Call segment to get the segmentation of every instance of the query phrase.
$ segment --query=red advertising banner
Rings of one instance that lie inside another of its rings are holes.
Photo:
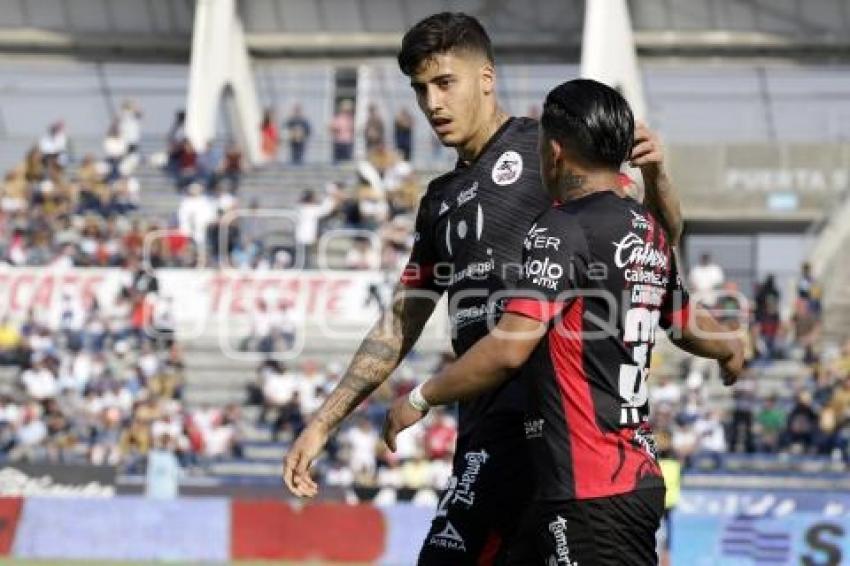
[[[386,533],[383,515],[377,508],[368,505],[320,504],[310,505],[297,509],[285,502],[235,500],[232,504],[231,516],[232,524],[232,537],[231,556],[233,560],[254,559],[295,560],[323,560],[345,562],[373,562],[381,558],[384,552]]]
[[[23,504],[22,498],[0,498],[0,556],[6,556],[10,554],[14,540],[15,535]]]

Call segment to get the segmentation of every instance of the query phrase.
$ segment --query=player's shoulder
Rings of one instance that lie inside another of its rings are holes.
[[[518,136],[530,136],[536,141],[539,134],[539,121],[535,119],[527,117],[514,117],[511,125],[512,129],[512,134]]]
[[[544,235],[562,240],[573,250],[581,250],[586,248],[587,241],[585,224],[580,221],[580,216],[574,208],[555,203],[537,217],[528,233],[532,237],[538,237]]]
[[[457,170],[450,170],[430,180],[423,195],[422,199],[427,200],[433,198],[439,198],[449,185],[457,174]]]

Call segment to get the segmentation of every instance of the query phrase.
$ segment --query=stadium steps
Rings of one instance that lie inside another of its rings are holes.
[[[209,465],[208,469],[212,476],[219,476],[260,477],[280,477],[282,470],[281,459],[273,460],[254,461],[244,460],[231,460],[215,462]]]
[[[246,460],[257,461],[281,461],[286,449],[286,445],[279,442],[277,443],[269,441],[252,441],[243,443],[244,456]]]
[[[313,189],[320,195],[324,187],[329,183],[335,181],[342,181],[349,185],[354,175],[353,167],[337,167],[329,165],[307,165],[300,167],[286,167],[279,165],[274,165],[254,170],[243,175],[237,196],[244,207],[256,200],[261,208],[278,210],[294,208],[304,189]],[[136,175],[141,185],[142,212],[146,215],[167,219],[176,214],[181,198],[175,187],[175,183],[167,173],[149,165],[143,165],[137,170]]]

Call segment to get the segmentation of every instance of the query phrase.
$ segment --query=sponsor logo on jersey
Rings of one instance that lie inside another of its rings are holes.
[[[625,280],[631,283],[642,283],[662,287],[666,287],[669,278],[656,272],[639,268],[637,269],[626,269],[624,272],[624,276]]]
[[[542,438],[543,436],[544,419],[535,419],[533,420],[528,420],[524,422],[524,426],[526,439],[531,439]]]
[[[457,233],[458,237],[462,240],[466,238],[468,231],[468,226],[465,220],[461,220],[457,226]]]
[[[451,320],[455,328],[459,329],[474,323],[477,323],[504,311],[504,300],[500,300],[492,303],[463,308],[456,311]]]
[[[631,294],[631,303],[634,305],[645,305],[659,307],[663,301],[665,291],[663,287],[658,287],[651,285],[637,284],[632,287]]]
[[[466,465],[458,481],[452,496],[452,504],[460,503],[470,508],[474,505],[475,497],[474,487],[483,466],[489,458],[488,453],[483,449],[479,451],[472,451],[464,454],[464,458]]]
[[[633,229],[637,229],[648,230],[650,226],[649,227],[649,222],[646,217],[638,213],[631,209],[630,211],[633,217],[632,221],[632,225]]]
[[[642,426],[635,429],[632,442],[635,447],[642,449],[654,460],[657,460],[657,447],[656,442],[651,430],[648,426]]]
[[[472,186],[465,190],[461,191],[457,198],[457,206],[459,207],[474,199],[477,195],[478,183],[479,182],[475,181]]]
[[[550,236],[546,233],[549,229],[546,227],[538,227],[535,223],[527,234],[527,235],[524,241],[524,246],[526,250],[539,249],[555,249],[557,252],[561,243],[561,239],[556,237]]]
[[[548,257],[543,260],[529,259],[524,263],[524,275],[526,279],[530,279],[533,284],[552,290],[557,290],[558,284],[564,273],[564,269],[562,265],[552,261]]]
[[[559,565],[563,564],[569,566],[579,566],[577,561],[572,561],[570,557],[570,553],[567,536],[568,524],[567,520],[558,515],[548,526],[550,532],[553,536],[555,544],[554,553],[549,560],[549,564]]]
[[[498,159],[493,168],[491,177],[494,183],[501,186],[509,185],[515,182],[520,178],[523,168],[523,161],[521,155],[515,151],[510,150],[504,152]]]
[[[442,216],[451,209],[450,205],[446,202],[444,200],[441,204],[438,214],[438,216]]]
[[[469,264],[466,268],[452,275],[449,280],[449,284],[453,285],[467,278],[474,279],[485,279],[495,268],[495,260],[491,259],[483,262],[477,262]]]
[[[450,550],[455,550],[465,552],[466,549],[464,540],[459,533],[456,528],[452,525],[450,521],[446,521],[446,526],[442,531],[432,536],[429,541],[429,544],[432,545]]]
[[[651,242],[645,242],[641,237],[631,231],[618,242],[613,242],[616,251],[615,252],[614,260],[617,267],[621,269],[627,266],[637,266],[651,268],[666,268],[668,263],[667,254],[662,251],[655,248]]]

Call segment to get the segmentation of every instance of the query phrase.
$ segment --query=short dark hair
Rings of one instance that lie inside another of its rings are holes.
[[[557,141],[575,154],[580,159],[588,164],[618,169],[630,155],[634,137],[634,118],[628,103],[618,91],[600,82],[588,79],[577,79],[563,83],[550,91],[546,98],[540,123],[546,135]]]
[[[442,12],[427,17],[416,24],[405,33],[398,56],[399,67],[405,75],[412,76],[423,62],[434,56],[452,51],[467,51],[485,56],[490,62],[494,63],[492,44],[486,30],[476,18],[460,12]]]

